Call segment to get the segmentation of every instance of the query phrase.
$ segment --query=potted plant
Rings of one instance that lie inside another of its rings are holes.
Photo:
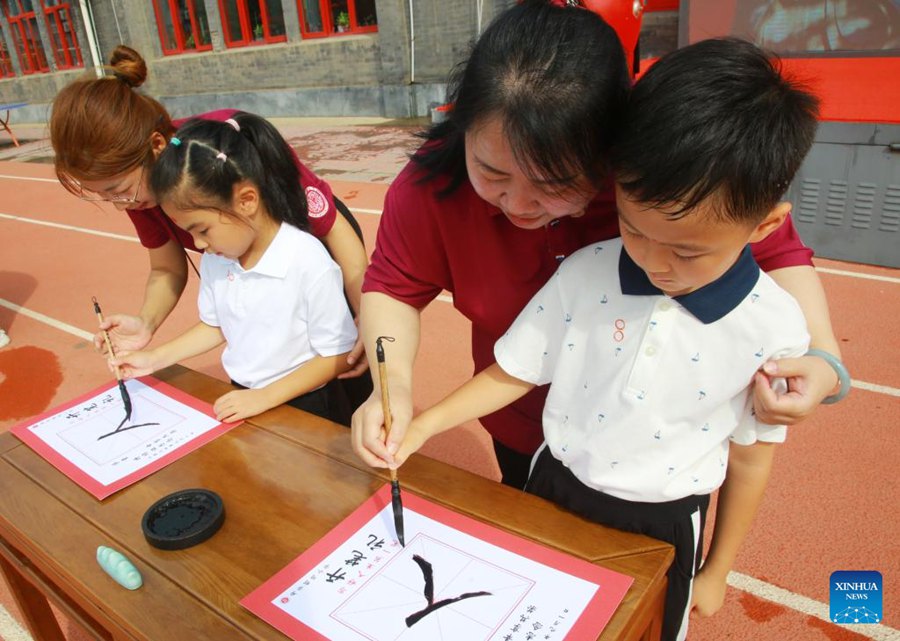
[[[337,32],[346,32],[349,28],[349,14],[345,11],[341,11],[338,15],[336,20],[337,28]]]

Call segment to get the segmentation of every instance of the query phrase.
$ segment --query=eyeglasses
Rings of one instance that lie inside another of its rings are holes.
[[[81,184],[76,182],[78,193],[78,197],[82,200],[90,202],[134,203],[140,202],[138,196],[141,188],[146,167],[146,165],[142,165],[139,179],[133,196],[128,196],[122,193],[95,192],[84,188]]]

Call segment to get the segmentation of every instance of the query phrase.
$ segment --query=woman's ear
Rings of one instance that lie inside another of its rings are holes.
[[[754,229],[749,239],[750,243],[761,241],[778,228],[784,223],[785,219],[792,209],[792,203],[785,201],[778,203]]]

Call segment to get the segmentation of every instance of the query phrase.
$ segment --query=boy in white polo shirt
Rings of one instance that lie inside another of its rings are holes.
[[[536,385],[551,384],[543,415],[545,445],[536,456],[527,489],[599,523],[673,542],[677,555],[670,570],[662,639],[684,639],[691,607],[708,616],[722,605],[728,573],[762,498],[776,443],[785,440],[785,427],[760,424],[752,413],[751,381],[766,360],[804,355],[809,341],[804,317],[796,301],[756,266],[748,246],[779,227],[791,206],[779,201],[811,145],[817,125],[817,99],[780,75],[772,59],[750,43],[730,39],[704,41],[665,56],[635,85],[613,153],[622,238],[588,246],[567,259],[494,347],[497,363],[414,420],[393,463],[398,466],[431,435],[509,404]],[[722,484],[711,551],[699,573],[705,516],[710,494]]]

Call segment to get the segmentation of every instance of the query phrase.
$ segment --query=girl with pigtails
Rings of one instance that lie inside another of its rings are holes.
[[[307,200],[290,147],[272,125],[259,116],[238,112],[225,121],[193,120],[178,130],[158,156],[150,174],[150,189],[173,222],[190,235],[195,247],[203,253],[200,263],[201,281],[199,299],[200,322],[175,339],[151,350],[121,352],[111,362],[127,377],[142,376],[226,343],[221,362],[233,383],[243,388],[223,395],[213,405],[218,420],[233,421],[250,417],[284,403],[348,426],[352,408],[336,377],[350,367],[346,359],[358,336],[342,287],[341,271],[320,242],[310,234]]]
[[[147,66],[139,52],[121,44],[114,49],[103,77],[85,76],[64,87],[54,99],[49,128],[56,174],[63,187],[83,200],[108,202],[128,215],[149,257],[150,268],[141,308],[133,313],[108,314],[93,338],[96,348],[104,354],[103,329],[108,331],[114,351],[143,349],[177,304],[185,288],[189,271],[188,254],[197,251],[189,234],[175,226],[150,187],[149,178],[156,160],[177,128],[185,122],[173,119],[161,103],[138,90],[149,76]],[[323,242],[342,270],[344,290],[354,311],[358,311],[362,279],[368,260],[358,229],[348,209],[333,194],[330,185],[316,175],[289,149],[308,207],[309,231]],[[347,357],[353,368],[341,377],[353,398],[365,398],[373,388],[368,376],[359,376],[368,369],[361,343]],[[236,110],[222,109],[196,116],[205,120],[223,121],[235,114]]]

